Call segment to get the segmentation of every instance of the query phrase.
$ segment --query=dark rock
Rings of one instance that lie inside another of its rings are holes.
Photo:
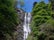
[[[17,11],[19,18],[21,22],[20,23],[17,27],[17,32],[18,32],[16,40],[23,40],[23,35],[24,37],[23,32],[23,28],[24,20],[25,12],[21,9],[17,9]]]

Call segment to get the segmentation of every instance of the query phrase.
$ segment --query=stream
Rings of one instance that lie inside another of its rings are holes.
[[[31,13],[25,13],[24,22],[23,28],[24,34],[23,38],[25,39],[23,40],[26,40],[31,31],[30,26],[31,17]]]

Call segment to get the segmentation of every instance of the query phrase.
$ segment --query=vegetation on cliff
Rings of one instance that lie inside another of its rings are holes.
[[[13,34],[16,29],[15,29],[18,24],[19,24],[19,20],[18,15],[14,7],[15,7],[15,4],[16,0],[0,0],[0,40],[8,40],[12,39]]]
[[[28,40],[54,40],[54,17],[53,16],[54,12],[52,10],[52,3],[50,2],[47,4],[43,2],[45,1],[42,1],[38,3],[36,2],[35,1],[32,11],[32,20],[31,25],[32,31],[29,37],[28,36]]]

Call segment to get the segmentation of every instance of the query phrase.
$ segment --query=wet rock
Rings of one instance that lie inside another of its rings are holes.
[[[18,32],[16,40],[23,40],[23,35],[24,37],[23,32],[23,28],[24,20],[25,12],[21,9],[17,9],[18,15],[21,22],[20,23],[17,27],[17,32]]]

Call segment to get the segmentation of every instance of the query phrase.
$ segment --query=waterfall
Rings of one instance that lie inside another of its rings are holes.
[[[24,40],[26,40],[28,36],[28,35],[31,31],[30,26],[31,14],[32,13],[25,13],[24,22],[23,28],[24,32]]]

